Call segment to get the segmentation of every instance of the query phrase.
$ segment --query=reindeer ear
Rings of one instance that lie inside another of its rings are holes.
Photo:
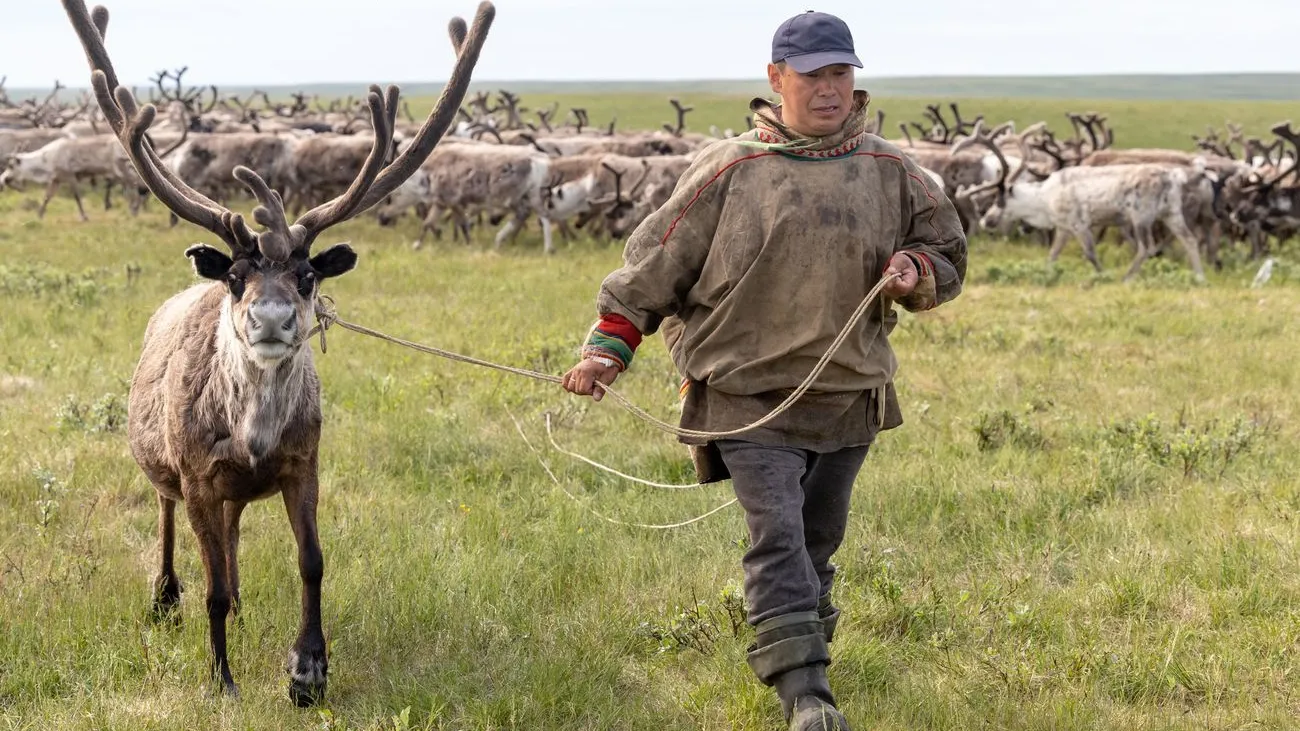
[[[337,277],[355,268],[358,256],[348,244],[338,244],[318,254],[310,259],[309,263],[321,278]]]
[[[224,280],[233,264],[233,260],[224,253],[210,246],[197,244],[190,247],[185,251],[185,255],[191,258],[195,270],[198,275],[207,279]]]

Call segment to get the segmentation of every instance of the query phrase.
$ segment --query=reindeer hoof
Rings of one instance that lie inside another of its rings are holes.
[[[321,703],[324,699],[326,687],[326,683],[322,682],[316,686],[302,683],[295,679],[290,683],[289,694],[290,698],[298,708],[310,707]]]
[[[159,601],[155,601],[151,609],[149,617],[152,622],[157,625],[165,625],[173,627],[180,627],[182,623],[182,616],[179,610],[179,603],[166,603]]]
[[[156,582],[153,602],[151,608],[151,618],[156,623],[177,626],[181,625],[181,616],[179,609],[183,588],[178,580],[170,580],[162,579]]]
[[[300,655],[296,650],[290,650],[287,668],[291,677],[289,696],[298,707],[308,707],[322,702],[325,696],[328,666],[327,661],[323,653],[318,656],[311,654]]]

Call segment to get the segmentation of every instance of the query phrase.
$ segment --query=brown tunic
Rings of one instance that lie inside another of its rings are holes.
[[[670,200],[633,231],[624,250],[624,265],[605,278],[596,301],[599,314],[621,314],[646,335],[662,329],[670,354],[686,385],[681,426],[704,431],[727,431],[751,423],[770,411],[804,380],[898,251],[908,251],[924,261],[928,271],[913,293],[895,303],[911,311],[926,310],[959,295],[966,269],[966,241],[954,207],[924,171],[887,141],[864,131],[869,95],[859,90],[855,111],[839,134],[819,139],[799,138],[780,122],[779,109],[760,99],[751,103],[757,128],[737,137],[704,148],[680,179]],[[877,430],[892,428],[903,422],[892,384],[898,365],[887,336],[898,320],[893,301],[884,299],[874,304],[835,354],[810,392],[776,421],[734,438],[822,451],[871,442]],[[706,440],[682,439],[687,444],[704,444]]]

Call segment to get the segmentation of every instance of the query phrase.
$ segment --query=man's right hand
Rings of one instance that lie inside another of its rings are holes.
[[[595,401],[599,401],[603,398],[604,390],[595,386],[596,381],[607,385],[613,383],[620,373],[618,366],[606,366],[590,358],[582,360],[562,376],[562,385],[565,390],[580,395],[591,395]]]

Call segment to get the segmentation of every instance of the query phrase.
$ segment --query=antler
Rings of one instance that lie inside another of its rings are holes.
[[[519,138],[524,140],[530,144],[533,148],[542,153],[550,155],[551,151],[547,150],[546,148],[542,147],[534,135],[529,133],[520,133]]]
[[[1089,112],[1080,119],[1089,134],[1093,151],[1109,147],[1113,142],[1113,131],[1106,127],[1106,116],[1093,112]]]
[[[580,134],[583,127],[589,124],[587,109],[574,107],[570,109],[575,119],[576,131]]]
[[[1094,123],[1095,113],[1087,113],[1089,116],[1071,113],[1069,116],[1076,129],[1076,137],[1079,137],[1078,129],[1081,124],[1088,135],[1091,145],[1091,150],[1098,150],[1098,139]]]
[[[675,136],[680,137],[685,127],[684,123],[685,115],[689,112],[693,110],[693,107],[682,105],[679,100],[672,97],[669,101],[676,113],[677,117],[676,128],[666,122],[663,126],[664,129]]]
[[[482,139],[483,135],[491,135],[499,143],[503,143],[503,139],[499,132],[491,125],[484,123],[476,123],[470,126],[471,136],[475,139]]]
[[[983,130],[983,120],[978,120],[970,136],[959,141],[951,149],[951,153],[955,154],[974,144],[984,145],[990,149],[999,161],[1001,171],[997,180],[968,189],[966,195],[973,195],[988,189],[996,187],[1002,195],[1028,168],[1030,153],[1025,138],[1045,130],[1045,122],[1039,122],[1031,125],[1021,132],[1012,136],[1021,152],[1021,160],[1014,173],[1010,173],[1009,165],[1001,149],[994,141],[994,135]],[[1039,176],[1037,172],[1030,170],[1034,175]]]
[[[519,107],[519,96],[503,89],[498,92],[499,96],[503,103],[507,114],[506,129],[516,129],[523,126],[522,114],[528,111],[526,107]],[[498,109],[503,108],[499,106]]]
[[[899,123],[899,128],[904,136],[905,136],[908,142],[909,147],[914,147],[915,145],[913,139],[906,123]]]
[[[54,103],[60,91],[65,88],[60,81],[56,79],[52,90],[43,101],[37,102],[35,96],[24,102],[20,108],[20,114],[30,122],[33,127],[39,127],[56,126],[58,112],[52,112],[51,107]]]
[[[414,141],[389,166],[384,164],[391,149],[399,89],[390,85],[385,93],[373,84],[367,99],[375,135],[374,144],[358,176],[342,195],[310,210],[289,227],[280,198],[254,171],[242,166],[235,168],[234,176],[247,186],[261,204],[254,212],[254,220],[269,230],[255,235],[241,217],[191,188],[164,165],[144,136],[158,112],[152,104],[140,107],[134,95],[119,83],[103,42],[109,17],[103,5],[88,13],[84,0],[63,0],[63,5],[85,50],[92,72],[92,84],[100,107],[147,188],[178,216],[214,233],[236,253],[252,253],[259,245],[265,257],[284,260],[294,251],[307,254],[316,237],[329,227],[353,217],[383,199],[412,174],[429,155],[449,125],[469,85],[470,77],[496,11],[490,2],[480,3],[471,33],[462,19],[453,17],[449,30],[458,59],[446,86]]]
[[[935,104],[931,104],[926,107],[924,115],[934,122],[934,127],[926,134],[927,138],[932,140],[946,143],[951,140],[952,134],[950,127],[943,118],[939,105]],[[934,136],[937,131],[938,137]]]
[[[976,123],[970,135],[962,139],[951,147],[950,154],[955,155],[969,147],[978,144],[988,147],[996,157],[1000,165],[1000,174],[996,180],[973,187],[966,192],[967,195],[974,195],[985,190],[995,188],[1004,193],[1010,168],[1005,156],[992,137],[983,127],[983,119]]]
[[[1290,165],[1266,184],[1270,187],[1278,184],[1297,171],[1300,166],[1300,133],[1292,129],[1290,120],[1276,125],[1270,129],[1276,136],[1291,143],[1297,155],[1292,158]]]
[[[619,202],[619,207],[631,204],[630,196],[635,195],[647,178],[649,174],[649,162],[645,158],[641,158],[641,173],[637,180],[629,187],[628,192],[629,200]]]
[[[1060,146],[1052,133],[1044,128],[1041,138],[1035,143],[1032,146],[1052,158],[1058,169],[1063,169],[1069,165]]]
[[[976,125],[984,118],[984,115],[979,115],[973,120],[963,120],[959,111],[958,102],[952,102],[948,105],[954,116],[954,135],[962,134],[966,134],[968,130],[973,130]]]
[[[559,106],[559,102],[555,101],[549,109],[537,109],[535,111],[542,125],[548,133],[553,132],[553,128],[550,122],[551,118],[558,112]]]

